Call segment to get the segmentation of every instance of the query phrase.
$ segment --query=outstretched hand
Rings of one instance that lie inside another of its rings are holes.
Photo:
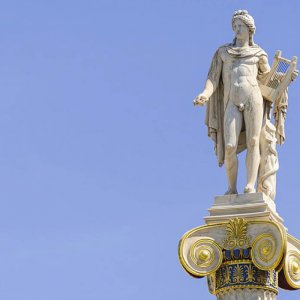
[[[195,106],[197,105],[202,106],[207,102],[208,102],[209,99],[208,98],[205,94],[202,93],[200,94],[195,98],[193,102]]]

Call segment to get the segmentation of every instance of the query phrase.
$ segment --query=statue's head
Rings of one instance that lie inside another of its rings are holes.
[[[253,36],[255,32],[256,29],[255,24],[253,17],[249,14],[247,10],[239,10],[234,13],[234,14],[232,18],[232,26],[233,30],[235,33],[235,39],[237,38],[249,38],[249,45],[254,45]],[[234,42],[235,44],[235,40],[234,39]]]

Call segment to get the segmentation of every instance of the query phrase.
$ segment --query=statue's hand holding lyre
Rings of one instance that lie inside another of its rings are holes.
[[[291,79],[293,81],[296,79],[299,74],[299,70],[294,70],[292,74]]]
[[[209,97],[204,93],[200,93],[194,100],[193,102],[196,107],[196,105],[203,106],[207,101],[208,103]]]
[[[282,94],[287,91],[289,84],[296,79],[299,73],[297,69],[298,58],[294,55],[291,60],[286,58],[282,57],[280,50],[277,50],[274,59],[271,69],[265,79],[260,85],[260,88],[263,98],[274,103],[280,99]]]

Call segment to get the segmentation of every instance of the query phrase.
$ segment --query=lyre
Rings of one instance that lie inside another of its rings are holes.
[[[292,73],[296,70],[298,57],[294,56],[291,60],[286,59],[281,56],[281,50],[277,50],[275,55],[273,63],[270,71],[264,80],[259,84],[262,95],[265,99],[272,102],[276,102],[287,88],[290,83],[292,79]]]

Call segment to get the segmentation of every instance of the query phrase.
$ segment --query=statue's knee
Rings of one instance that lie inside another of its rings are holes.
[[[229,143],[227,143],[225,147],[225,152],[227,155],[231,155],[235,152],[235,148],[236,148],[233,144]]]
[[[248,146],[253,147],[255,147],[259,146],[259,138],[257,137],[253,137],[249,139]]]

